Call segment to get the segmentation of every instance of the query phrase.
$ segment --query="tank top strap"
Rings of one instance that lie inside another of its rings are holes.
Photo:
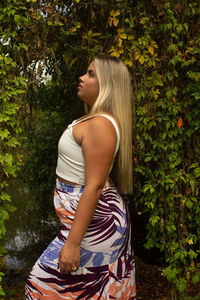
[[[116,147],[115,154],[116,154],[119,148],[120,144],[120,134],[119,127],[115,119],[111,116],[107,114],[96,114],[94,115],[88,116],[84,118],[76,120],[73,121],[68,127],[69,129],[70,127],[72,131],[72,127],[82,122],[95,117],[97,116],[101,116],[107,118],[113,125],[115,129],[117,137]]]
[[[92,115],[94,116],[90,116],[76,120],[75,120],[68,126],[71,127],[72,127],[82,122],[92,118],[96,116],[97,115]]]

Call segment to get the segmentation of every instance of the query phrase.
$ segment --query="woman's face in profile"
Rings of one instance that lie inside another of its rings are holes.
[[[77,93],[80,99],[81,99],[85,102],[91,107],[92,107],[96,100],[98,96],[99,92],[99,84],[96,73],[95,64],[93,60],[88,67],[86,74],[85,74],[79,78],[78,93]]]

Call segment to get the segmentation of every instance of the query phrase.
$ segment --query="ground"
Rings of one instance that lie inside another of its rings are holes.
[[[161,275],[162,269],[157,266],[145,263],[143,260],[136,256],[136,274],[137,296],[137,300],[172,300],[171,293],[171,287],[167,280]],[[7,271],[5,276],[4,283],[4,289],[8,295],[4,298],[0,298],[0,300],[24,300],[24,281],[28,274],[28,271],[22,270],[10,270],[9,272]],[[191,300],[195,299],[200,299],[200,296],[197,298],[194,295],[198,293],[200,289],[200,285],[193,290],[189,291],[192,297]]]

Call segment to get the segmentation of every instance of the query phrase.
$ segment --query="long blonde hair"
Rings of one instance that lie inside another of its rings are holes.
[[[113,115],[119,126],[120,132],[120,146],[118,154],[116,158],[115,167],[114,171],[116,183],[119,187],[120,191],[125,194],[132,192],[132,89],[129,71],[123,62],[119,59],[113,56],[98,56],[94,58],[96,72],[99,83],[99,94],[97,99],[90,112],[90,114],[95,114],[104,112]]]

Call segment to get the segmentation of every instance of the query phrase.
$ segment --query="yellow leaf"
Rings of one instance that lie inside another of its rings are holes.
[[[135,56],[135,60],[138,60],[140,58],[140,54],[138,52]]]
[[[109,51],[110,52],[115,51],[115,49],[113,45]]]
[[[88,36],[92,36],[92,31],[91,28],[88,32]]]
[[[79,3],[81,1],[79,0],[75,0],[75,2]]]
[[[124,33],[122,33],[119,35],[121,39],[126,39],[127,37],[128,36]]]
[[[111,10],[110,12],[110,16],[114,16],[114,12],[115,14],[114,10]]]
[[[116,16],[120,15],[120,11],[119,10],[115,12],[114,11],[113,9],[110,13],[110,14],[112,17],[116,17]]]
[[[102,34],[100,33],[93,33],[93,37],[96,36],[100,36]]]
[[[125,62],[125,64],[130,66],[131,68],[133,65],[133,61],[128,59],[126,59]]]
[[[125,39],[127,38],[127,36],[125,32],[124,33],[124,28],[118,28],[117,33],[118,31],[118,36],[119,34],[120,38]]]
[[[113,18],[111,17],[108,18],[108,23],[111,28],[112,24]]]
[[[140,20],[140,22],[142,25],[145,24],[145,19],[144,18]]]
[[[112,54],[110,55],[117,57],[121,56],[120,55],[120,53],[116,51],[114,51],[110,53]]]
[[[158,48],[158,46],[155,41],[151,41],[151,43],[152,47],[157,48]]]
[[[157,99],[159,94],[160,94],[160,92],[157,88],[154,92],[153,90],[154,98],[155,99]]]
[[[118,50],[114,48],[114,47],[113,45],[109,51],[111,54],[112,55],[117,57],[121,56],[119,55],[125,51],[122,49]]]
[[[119,38],[118,47],[120,48],[122,45],[122,40],[123,39]]]
[[[189,239],[188,242],[189,245],[192,245],[193,244],[193,240],[191,239]]]
[[[113,25],[116,26],[118,25],[119,21],[117,18],[114,18],[113,21]]]
[[[109,51],[110,52],[114,51],[115,49],[113,45]]]
[[[124,33],[124,28],[118,28],[117,30],[118,34]]]
[[[77,29],[81,27],[81,24],[78,22],[76,22],[75,26]]]
[[[152,46],[148,46],[148,50],[151,54],[152,56],[154,53],[154,48]]]
[[[139,60],[142,65],[145,61],[145,60],[144,56],[141,55],[139,59]]]

